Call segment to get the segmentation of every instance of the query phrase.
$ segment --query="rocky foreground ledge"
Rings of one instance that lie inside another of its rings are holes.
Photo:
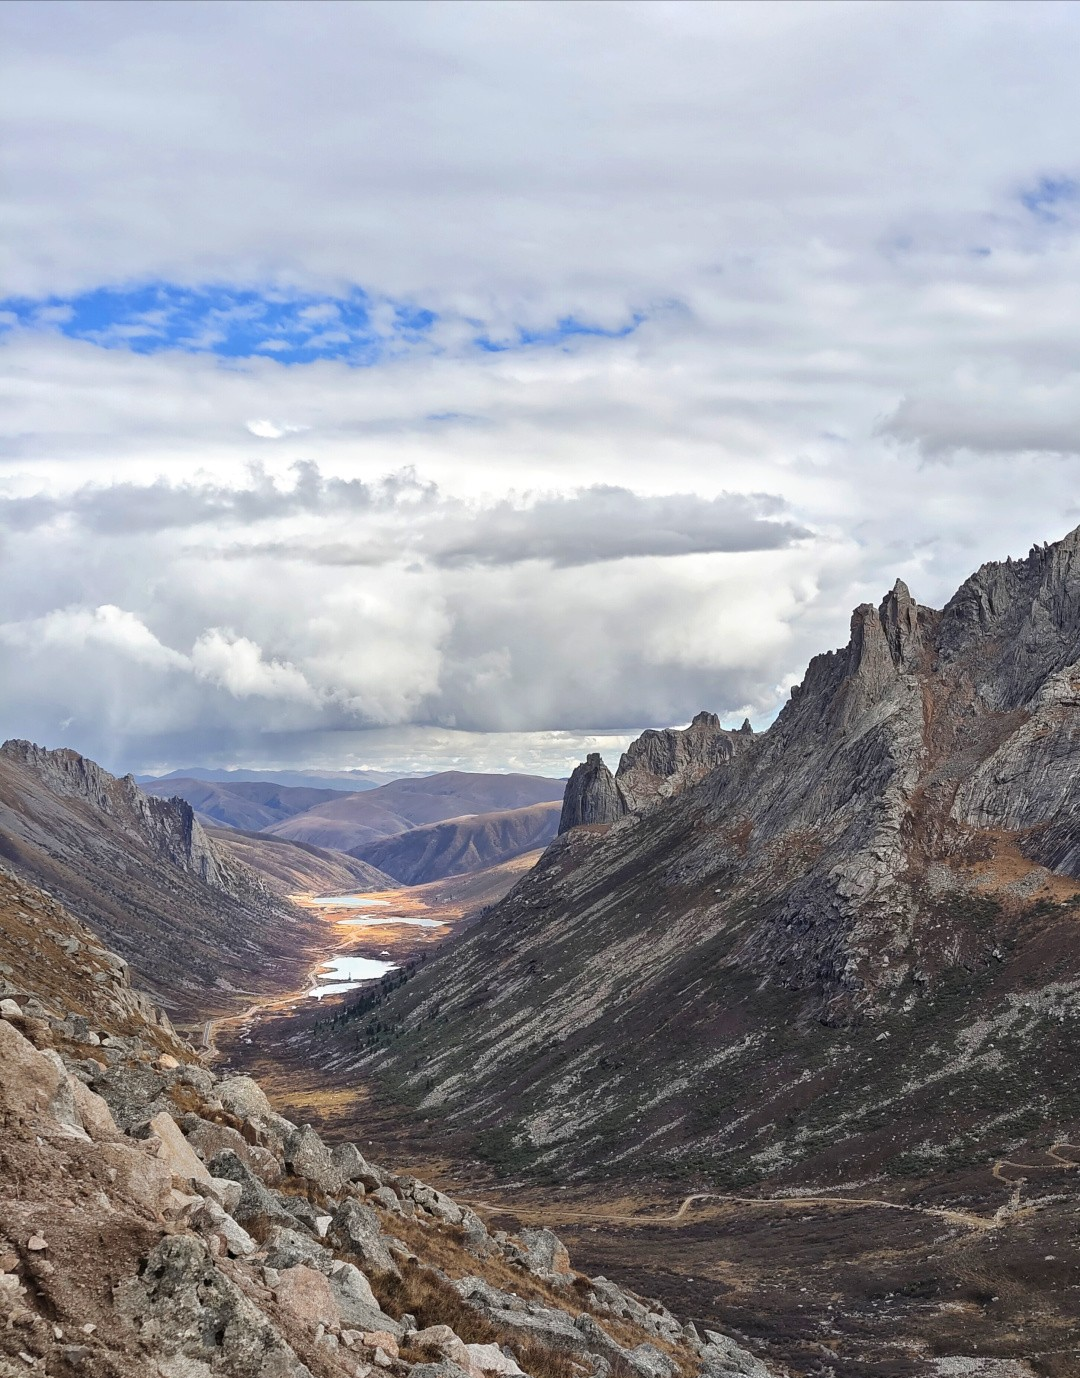
[[[391,1173],[368,1162],[354,1144],[326,1145],[310,1126],[299,1127],[275,1113],[255,1080],[214,1075],[130,984],[126,967],[52,899],[0,870],[0,1378],[35,1372],[96,1378],[210,1378],[364,1378],[375,1372],[419,1378],[681,1378],[770,1378],[768,1369],[728,1337],[682,1324],[661,1305],[573,1270],[562,1243],[548,1230],[490,1233],[476,1212],[410,1176]]]

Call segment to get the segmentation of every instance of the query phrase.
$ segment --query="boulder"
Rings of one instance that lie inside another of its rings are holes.
[[[493,1343],[485,1344],[470,1343],[465,1346],[471,1368],[483,1374],[507,1375],[511,1378],[516,1378],[524,1372],[514,1359],[506,1355],[498,1345]]]
[[[705,1330],[706,1342],[700,1351],[703,1378],[770,1378],[769,1371],[763,1363],[729,1337],[714,1331]]]
[[[95,1078],[92,1088],[106,1100],[119,1127],[125,1132],[130,1132],[135,1126],[143,1124],[157,1112],[170,1109],[164,1097],[166,1086],[166,1077],[147,1065],[137,1062],[118,1061],[116,1065],[108,1067]]]
[[[19,1118],[35,1121],[51,1118],[50,1108],[66,1079],[62,1067],[59,1071],[52,1061],[39,1051],[10,1023],[0,1019],[0,1064],[3,1068],[3,1075],[0,1079],[0,1107]],[[74,1117],[74,1103],[72,1099],[69,1113]]]
[[[303,1264],[297,1264],[282,1271],[274,1291],[275,1298],[282,1309],[289,1312],[310,1330],[314,1330],[317,1326],[336,1327],[341,1323],[341,1318],[327,1279],[323,1273]]]
[[[549,1281],[568,1282],[574,1277],[567,1249],[553,1232],[546,1228],[528,1228],[521,1231],[519,1237],[524,1250],[526,1267],[537,1276]]]
[[[144,1149],[125,1142],[99,1143],[96,1156],[105,1173],[109,1175],[109,1195],[125,1198],[137,1206],[143,1213],[156,1217],[161,1213],[172,1192],[172,1174],[165,1163],[147,1153]]]
[[[368,1163],[354,1143],[344,1143],[334,1146],[331,1156],[345,1183],[359,1182],[367,1190],[373,1191],[384,1184],[384,1176],[380,1169]]]
[[[469,1371],[448,1359],[443,1359],[437,1362],[414,1365],[409,1371],[409,1378],[475,1378]]]
[[[315,1130],[308,1125],[290,1134],[284,1144],[284,1156],[287,1165],[295,1175],[304,1177],[311,1181],[327,1196],[339,1195],[345,1185],[344,1179],[329,1150]]]
[[[214,1157],[208,1165],[211,1176],[232,1180],[241,1186],[241,1195],[234,1212],[234,1218],[258,1238],[263,1238],[275,1224],[290,1227],[296,1220],[281,1204],[278,1199],[250,1170],[233,1151],[225,1150]]]
[[[270,1119],[274,1112],[264,1092],[255,1080],[246,1076],[236,1076],[218,1083],[216,1093],[225,1109],[240,1120],[253,1119]]]
[[[392,1358],[398,1358],[398,1345],[396,1336],[388,1331],[383,1330],[366,1331],[362,1336],[362,1344],[371,1349],[381,1349]]]
[[[278,1270],[285,1270],[302,1263],[327,1273],[334,1261],[330,1253],[309,1236],[289,1227],[275,1226],[264,1239],[264,1248],[266,1252],[266,1266]]]
[[[248,1144],[236,1129],[206,1120],[194,1114],[189,1114],[182,1117],[181,1126],[189,1142],[203,1160],[208,1162],[221,1152],[228,1150],[234,1152],[248,1168],[268,1186],[275,1186],[282,1178],[282,1169],[275,1156],[266,1148]]]
[[[404,1214],[401,1200],[389,1186],[382,1186],[369,1193],[368,1198],[372,1204],[377,1205],[398,1215]]]
[[[463,1215],[461,1208],[450,1198],[436,1189],[418,1181],[413,1184],[412,1198],[420,1208],[447,1223],[458,1225],[462,1223]]]
[[[82,1126],[94,1142],[116,1142],[123,1136],[106,1101],[75,1077],[71,1077],[71,1087],[76,1111]]]
[[[191,1146],[170,1114],[163,1111],[152,1117],[149,1122],[149,1128],[160,1144],[158,1155],[170,1169],[174,1177],[186,1182],[194,1181],[202,1186],[209,1187],[212,1176]]]
[[[342,1319],[342,1324],[364,1332],[378,1331],[387,1332],[399,1340],[403,1332],[403,1325],[383,1313],[366,1277],[354,1264],[338,1262],[331,1267],[330,1285]]]
[[[649,1343],[643,1343],[630,1350],[625,1352],[625,1359],[642,1378],[675,1378],[679,1371],[677,1363],[668,1355]]]
[[[227,1252],[234,1257],[246,1257],[256,1252],[257,1244],[248,1232],[213,1198],[204,1198],[191,1215],[191,1222],[201,1233],[218,1235],[224,1242]]]
[[[204,1243],[192,1235],[176,1235],[163,1238],[152,1250],[140,1275],[120,1284],[115,1290],[117,1309],[153,1357],[161,1374],[188,1376],[218,1374],[232,1378],[312,1378],[309,1370],[266,1316],[215,1265]]]
[[[335,1214],[330,1234],[342,1251],[352,1254],[364,1270],[379,1273],[387,1272],[400,1276],[399,1270],[382,1235],[377,1215],[371,1207],[349,1198]]]
[[[239,1183],[226,1178],[210,1177],[204,1193],[209,1195],[215,1200],[227,1211],[232,1214],[239,1205],[242,1195],[242,1188]]]

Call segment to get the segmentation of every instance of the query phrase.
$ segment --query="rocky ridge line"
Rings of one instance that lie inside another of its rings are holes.
[[[590,753],[584,763],[575,768],[567,784],[558,831],[560,835],[575,827],[610,824],[627,815],[638,814],[696,785],[717,767],[730,761],[754,736],[748,719],[737,732],[721,728],[718,716],[702,710],[685,729],[648,730],[630,744],[613,776],[598,753]]]

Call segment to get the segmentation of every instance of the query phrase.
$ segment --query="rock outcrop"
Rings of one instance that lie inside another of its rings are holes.
[[[717,715],[701,711],[686,729],[647,730],[627,748],[614,777],[598,753],[592,753],[572,774],[566,788],[558,833],[583,825],[610,824],[627,815],[637,814],[699,783],[716,768],[730,761],[753,736],[748,719],[737,733],[722,728]]]
[[[615,1370],[629,1378],[769,1378],[767,1368],[725,1336],[722,1364],[714,1338],[681,1326],[666,1309],[600,1279],[576,1274],[560,1241],[549,1231],[491,1235],[477,1213],[417,1179],[371,1166],[352,1143],[330,1148],[310,1126],[297,1126],[275,1113],[256,1081],[213,1074],[120,976],[98,983],[96,975],[125,969],[58,903],[0,870],[0,931],[6,984],[0,1024],[0,1372],[84,1373],[129,1378],[367,1378],[380,1371],[392,1378],[516,1378],[567,1372],[601,1378]]]
[[[572,828],[585,825],[610,824],[623,816],[627,811],[626,802],[618,788],[614,777],[599,753],[590,753],[585,762],[576,767],[567,783],[558,828],[560,835]]]
[[[982,567],[940,611],[918,605],[900,581],[880,603],[855,609],[847,646],[816,657],[768,732],[724,734],[706,717],[681,734],[645,734],[612,777],[597,760],[578,769],[567,798],[568,823],[617,820],[611,828],[568,827],[526,878],[472,930],[387,999],[376,1015],[389,1034],[353,1065],[374,1069],[450,1123],[499,1130],[507,1161],[569,1173],[662,1171],[697,1164],[708,1180],[746,1180],[836,1159],[869,1174],[930,1150],[947,1162],[974,1143],[1007,1153],[1012,1115],[1035,1122],[1070,1123],[1080,1080],[1044,1054],[1080,1014],[1080,690],[1080,531],[1021,560]]]

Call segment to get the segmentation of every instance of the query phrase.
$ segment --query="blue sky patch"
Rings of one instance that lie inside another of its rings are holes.
[[[145,354],[169,350],[214,354],[227,358],[273,357],[286,364],[332,358],[363,366],[423,343],[437,320],[436,313],[409,304],[374,300],[358,289],[343,297],[207,287],[191,289],[164,282],[131,287],[98,289],[68,298],[31,299],[17,298],[0,301],[0,326],[54,329],[71,338]]]
[[[228,359],[273,358],[285,364],[309,363],[321,359],[339,359],[355,366],[367,366],[415,349],[439,350],[433,332],[439,314],[414,304],[373,298],[359,288],[341,297],[222,287],[189,288],[163,282],[127,287],[103,287],[70,297],[0,299],[0,337],[14,327],[51,330],[107,348],[150,354],[168,350],[212,354]],[[634,333],[645,317],[637,313],[624,325],[611,329],[566,316],[543,329],[520,328],[498,339],[485,333],[481,321],[474,321],[473,348],[486,353],[538,347],[559,347],[580,336],[619,339]]]
[[[1028,211],[1037,218],[1045,222],[1055,222],[1061,219],[1057,207],[1080,200],[1080,183],[1073,179],[1065,176],[1055,177],[1044,176],[1032,187],[1020,194],[1020,201]]]

